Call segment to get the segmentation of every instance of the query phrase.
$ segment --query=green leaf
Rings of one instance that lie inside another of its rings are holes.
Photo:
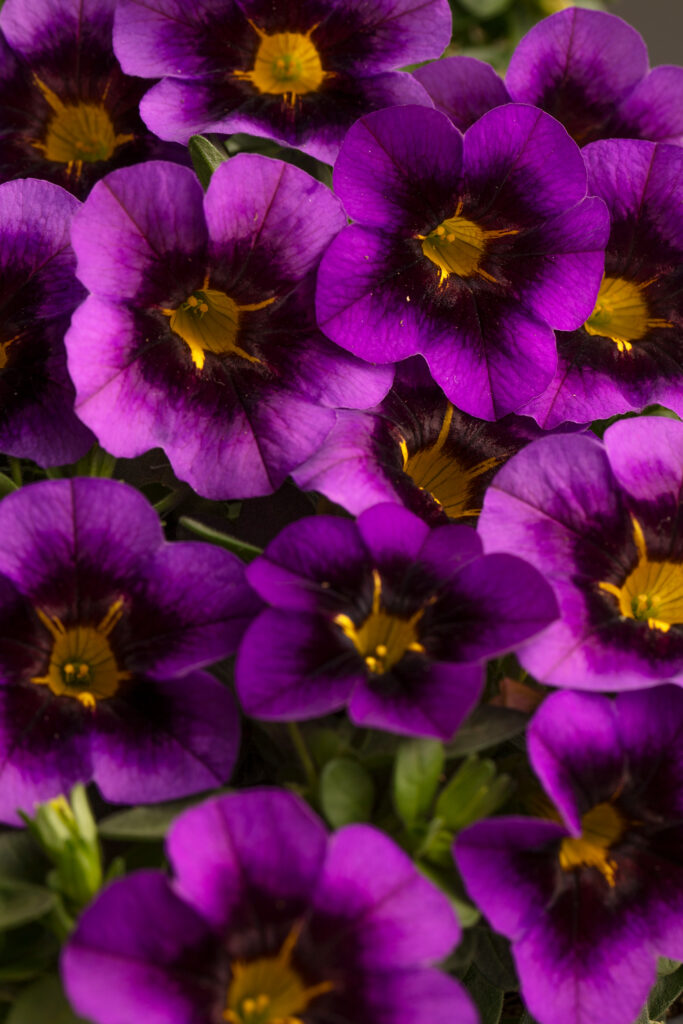
[[[189,142],[189,150],[193,165],[202,187],[206,190],[212,175],[218,166],[229,159],[229,155],[222,145],[218,145],[208,138],[201,135],[193,135]]]
[[[519,989],[519,984],[515,970],[508,940],[486,928],[479,928],[478,933],[478,939],[474,959],[477,966],[490,983],[503,991],[513,991]]]
[[[488,981],[477,968],[476,964],[472,964],[463,978],[463,983],[472,997],[479,1011],[481,1024],[499,1024],[503,1006],[504,992]]]
[[[660,977],[652,990],[648,999],[647,1010],[652,1020],[659,1020],[665,1016],[667,1010],[676,1000],[683,991],[683,966],[674,972]]]
[[[422,862],[416,862],[417,869],[443,892],[449,900],[463,929],[468,929],[478,922],[481,915],[479,910],[467,900],[458,885],[453,869],[449,870]]]
[[[262,549],[256,546],[210,527],[191,517],[182,516],[179,520],[180,525],[201,539],[235,553],[243,562],[251,562],[262,553]]]
[[[375,786],[371,775],[358,761],[343,757],[332,759],[326,763],[321,774],[319,787],[320,805],[328,821],[334,829],[355,822],[370,821],[375,797]]]
[[[489,759],[480,760],[476,755],[471,755],[460,766],[440,794],[436,804],[435,813],[453,830],[458,830],[470,821],[469,809],[479,798],[480,794],[486,790],[495,777],[496,771],[495,763]]]
[[[460,757],[496,746],[524,732],[530,716],[512,709],[488,705],[483,705],[476,709],[469,717],[460,729],[453,740],[446,746],[446,754],[448,758]]]
[[[56,936],[49,932],[40,923],[35,923],[0,935],[0,985],[16,985],[45,974],[55,964],[59,951],[59,944]]]
[[[55,894],[45,887],[18,882],[14,879],[0,878],[0,930],[11,929],[43,917],[55,906],[56,900]]]
[[[671,974],[677,971],[682,965],[680,961],[659,957],[657,965],[657,973],[659,977]]]
[[[52,1024],[89,1024],[85,1019],[77,1016],[71,1008],[64,994],[59,978],[55,975],[47,975],[28,987],[20,994],[7,1017],[6,1024],[35,1024],[45,1022]],[[102,998],[106,998],[105,992]]]
[[[436,793],[444,763],[444,747],[439,741],[427,739],[406,740],[399,746],[394,767],[393,788],[394,805],[399,816],[408,829],[420,820],[428,816]]]
[[[48,867],[48,863],[42,851],[30,834],[25,830],[14,830],[0,834],[0,877],[18,879],[31,882],[42,882]]]
[[[207,793],[198,796],[152,805],[142,805],[113,814],[99,822],[99,833],[101,837],[108,839],[136,841],[158,841],[163,839],[172,821],[184,810],[205,799]],[[215,791],[214,796],[228,790],[223,789]]]
[[[511,0],[460,0],[461,5],[468,11],[480,20],[484,20],[495,17],[505,11],[511,5]]]

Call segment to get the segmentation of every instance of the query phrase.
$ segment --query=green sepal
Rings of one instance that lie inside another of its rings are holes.
[[[181,812],[205,799],[208,794],[202,794],[197,796],[151,805],[141,805],[112,814],[99,822],[99,833],[101,837],[110,840],[156,842],[164,839],[170,825]],[[212,791],[211,796],[217,796],[231,790],[224,788]]]
[[[651,991],[648,998],[647,1009],[651,1021],[658,1021],[664,1017],[669,1007],[676,1001],[683,991],[683,965],[674,972],[661,976]]]
[[[200,135],[192,135],[189,142],[189,151],[195,171],[204,190],[206,190],[216,168],[229,159],[229,155],[224,146],[213,141],[208,137]]]
[[[444,747],[439,741],[430,739],[411,739],[401,743],[398,749],[394,766],[393,783],[393,797],[395,809],[404,825],[409,828],[428,816],[436,794],[444,764]]]
[[[463,983],[474,1000],[480,1015],[480,1024],[499,1024],[503,1006],[504,992],[489,981],[481,972],[475,964],[471,964],[463,979]]]
[[[56,906],[56,894],[46,887],[23,883],[11,878],[0,878],[0,931],[12,929],[44,917]]]
[[[529,721],[529,716],[513,709],[483,704],[472,713],[458,731],[454,739],[446,745],[446,756],[450,759],[464,756],[497,746],[523,733]]]
[[[372,777],[365,767],[357,761],[349,758],[342,757],[332,759],[325,764],[320,777],[319,788],[320,807],[332,828],[340,828],[350,823],[370,821],[375,798],[375,786]]]
[[[48,1024],[89,1024],[85,1019],[76,1015],[69,1004],[57,975],[47,975],[23,990],[12,1007],[4,1024]],[[103,999],[106,999],[106,992],[103,992]]]
[[[493,932],[488,927],[479,927],[477,931],[477,944],[474,956],[474,961],[482,973],[488,980],[492,984],[504,991],[516,991],[520,987],[510,949],[509,941],[501,935]]]

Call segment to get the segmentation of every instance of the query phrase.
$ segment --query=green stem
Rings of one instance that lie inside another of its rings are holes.
[[[191,517],[182,516],[179,521],[180,525],[203,540],[221,547],[234,553],[245,562],[250,562],[263,553],[262,549],[256,546],[210,527]]]
[[[288,730],[293,744],[300,760],[312,797],[316,800],[318,789],[318,779],[316,769],[312,758],[307,748],[301,731],[297,723],[292,721],[288,723]]]
[[[9,456],[8,458],[11,478],[16,488],[20,488],[23,483],[23,476],[21,460],[15,457]]]
[[[171,491],[163,498],[154,504],[154,508],[161,519],[168,513],[172,511],[185,500],[188,494],[188,490],[184,485]]]

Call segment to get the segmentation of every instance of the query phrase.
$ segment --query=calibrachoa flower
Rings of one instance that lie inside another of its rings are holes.
[[[76,259],[69,243],[71,219],[80,205],[74,197],[49,181],[27,180],[2,183],[0,192],[0,449],[9,455],[31,459],[46,467],[73,461],[84,455],[94,442],[94,436],[74,413],[75,391],[67,372],[64,338],[72,312],[86,294],[75,276]]]
[[[503,817],[477,823],[462,833],[455,846],[456,860],[470,894],[496,929],[511,939],[523,997],[532,1015],[542,1024],[632,1024],[656,979],[656,956],[683,959],[683,763],[681,741],[683,730],[683,691],[670,685],[656,689],[619,695],[614,702],[597,695],[559,693],[549,696],[533,719],[528,732],[529,757],[547,795],[535,801],[547,821],[523,817]]]
[[[666,418],[644,417],[617,422],[605,432],[604,445],[587,435],[544,438],[531,444],[502,467],[487,492],[477,528],[487,551],[512,551],[534,564],[554,588],[560,608],[560,619],[518,652],[524,666],[542,682],[578,689],[619,690],[650,686],[666,680],[683,682],[683,516],[680,501],[683,484],[683,423]]]
[[[586,421],[604,418],[659,402],[683,415],[683,147],[620,139],[595,142],[584,149],[590,191],[604,200],[611,214],[611,232],[606,252],[605,273],[592,314],[581,328],[570,333],[557,332],[558,368],[550,388],[523,409],[547,428],[567,420]]]
[[[380,401],[390,386],[393,370],[364,365],[324,339],[314,323],[311,278],[324,248],[345,222],[339,202],[325,186],[294,166],[260,156],[242,154],[217,168],[205,195],[191,170],[158,161],[115,172],[96,186],[74,222],[73,243],[78,259],[78,275],[92,293],[76,312],[67,339],[69,369],[77,389],[77,411],[112,455],[132,457],[157,446],[165,450],[177,475],[203,495],[214,498],[248,497],[272,493],[320,444],[335,422],[332,406],[366,407]]]
[[[178,145],[161,142],[147,130],[139,115],[138,106],[147,84],[123,74],[112,50],[112,31],[115,0],[5,0],[0,13],[0,180],[29,176],[52,180],[83,199],[95,182],[110,170],[155,156],[187,163],[187,153]]]
[[[87,478],[41,482],[21,489],[0,502],[0,821],[15,822],[18,807],[30,813],[34,803],[66,791],[76,782],[94,780],[106,799],[117,802],[159,801],[214,787],[227,781],[237,754],[239,729],[237,711],[229,691],[213,677],[196,669],[233,653],[245,627],[259,605],[245,583],[241,563],[230,553],[196,542],[166,544],[157,515],[140,494],[122,483]]]
[[[510,101],[530,103],[555,116],[580,145],[607,138],[628,138],[683,144],[683,67],[663,66],[650,70],[646,46],[638,32],[619,17],[604,12],[573,8],[558,12],[535,25],[520,42],[512,56],[504,84],[488,64],[465,57],[453,57],[424,66],[413,73],[425,88],[438,108],[448,115],[457,127],[464,130],[488,110]]]
[[[440,56],[450,40],[451,16],[447,0],[375,0],[370,4],[353,0],[300,0],[295,4],[274,5],[270,0],[211,0],[195,7],[172,0],[120,0],[116,14],[114,38],[117,56],[127,74],[165,77],[143,99],[140,112],[148,125],[159,137],[186,143],[192,134],[206,131],[260,135],[303,150],[324,161],[333,163],[345,132],[357,118],[373,109],[407,103],[432,104],[424,90],[412,76],[395,69]]]
[[[580,326],[592,312],[604,264],[604,249],[609,229],[607,212],[601,200],[586,197],[586,173],[579,149],[553,117],[529,106],[510,104],[484,114],[463,136],[440,111],[406,106],[380,111],[361,119],[347,134],[334,170],[335,187],[349,215],[359,223],[344,228],[323,256],[318,277],[317,306],[319,324],[329,337],[363,358],[382,363],[421,353],[449,399],[465,413],[491,420],[512,412],[550,385],[558,361],[553,328],[572,330]]]
[[[346,826],[331,837],[302,800],[284,791],[263,789],[216,798],[179,816],[167,838],[167,854],[174,872],[173,881],[160,872],[138,872],[109,886],[83,915],[63,954],[62,971],[66,990],[76,1010],[97,1024],[126,1024],[139,1019],[155,1024],[374,1024],[430,1024],[437,1020],[476,1024],[477,1015],[459,982],[428,965],[448,955],[461,934],[447,898],[418,873],[408,856],[378,830],[364,825]]]
[[[450,738],[477,700],[484,681],[484,659],[517,646],[554,620],[557,607],[549,587],[533,568],[515,556],[484,556],[475,530],[459,525],[429,526],[399,505],[382,504],[365,511],[356,522],[327,515],[302,519],[287,526],[246,570],[249,582],[269,605],[245,633],[236,664],[236,687],[246,713],[262,719],[311,718],[347,706],[355,723],[402,733]]]
[[[336,424],[319,451],[291,475],[300,488],[318,491],[356,515],[378,503],[392,501],[402,504],[431,524],[457,520],[473,525],[478,517],[486,489],[500,465],[529,442],[545,433],[531,420],[512,415],[496,423],[475,418],[457,410],[433,382],[422,359],[417,356],[398,366],[393,388],[378,408],[367,412],[338,412]]]

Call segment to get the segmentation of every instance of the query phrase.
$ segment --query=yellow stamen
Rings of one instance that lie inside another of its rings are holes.
[[[8,364],[9,358],[7,351],[11,345],[22,337],[24,332],[21,332],[14,336],[7,341],[0,344],[0,370],[4,369]]]
[[[262,362],[237,344],[242,313],[263,309],[275,301],[275,297],[253,304],[239,305],[224,292],[208,288],[208,275],[202,289],[190,295],[181,305],[174,309],[161,308],[160,312],[170,318],[170,327],[189,347],[192,360],[199,371],[203,369],[207,352],[225,356],[236,356],[258,365]]]
[[[319,54],[310,37],[318,25],[313,26],[306,34],[286,32],[269,35],[250,22],[260,41],[252,70],[234,72],[235,77],[249,81],[260,93],[282,95],[286,101],[293,104],[298,96],[317,91],[330,73],[323,70]]]
[[[623,835],[625,824],[620,814],[611,803],[601,803],[594,807],[581,818],[582,835],[578,838],[568,837],[562,840],[559,853],[560,867],[566,872],[586,867],[596,867],[612,888],[615,884],[615,876],[618,864],[608,856],[611,848]]]
[[[480,227],[477,223],[461,216],[463,201],[459,200],[454,216],[446,219],[426,236],[420,235],[415,236],[422,241],[422,252],[440,270],[439,285],[443,284],[451,274],[465,278],[475,276],[481,277],[491,282],[496,282],[496,278],[480,267],[487,253],[488,242],[492,239],[517,234],[518,229],[511,229],[491,231]]]
[[[399,443],[403,457],[403,470],[420,489],[428,493],[450,518],[454,519],[478,515],[481,508],[470,506],[472,484],[477,478],[495,468],[500,462],[499,458],[491,457],[469,467],[464,467],[457,458],[445,450],[452,422],[453,407],[449,402],[436,442],[409,455],[406,441],[402,437]]]
[[[331,981],[324,981],[308,987],[292,964],[292,956],[301,931],[301,923],[297,923],[291,930],[277,955],[259,958],[249,961],[235,960],[231,965],[232,977],[227,996],[227,1005],[222,1015],[227,1024],[304,1024],[299,1015],[304,1013],[314,999],[332,990],[334,986]]]
[[[625,279],[604,276],[602,281],[594,310],[584,327],[587,333],[594,336],[607,337],[615,343],[620,353],[632,351],[633,342],[641,340],[651,329],[673,327],[671,323],[663,319],[650,317],[645,292],[647,287],[654,279],[639,284]]]
[[[618,603],[620,614],[624,617],[648,622],[648,627],[666,633],[674,625],[683,624],[683,563],[652,559],[648,556],[642,527],[636,519],[632,517],[633,539],[638,555],[638,563],[620,586],[609,582],[598,582],[599,589],[614,596]]]
[[[48,123],[45,139],[32,141],[33,147],[43,153],[47,160],[66,164],[69,174],[75,170],[78,177],[84,162],[91,163],[110,159],[118,147],[135,139],[132,134],[119,135],[115,132],[111,119],[102,102],[98,103],[64,103],[51,88],[34,75],[34,82],[50,107],[53,113]]]
[[[117,692],[121,682],[130,678],[130,672],[120,670],[107,638],[119,621],[123,612],[123,599],[117,599],[110,607],[98,626],[77,626],[66,628],[57,617],[50,616],[40,608],[36,609],[37,616],[54,639],[47,672],[44,676],[33,677],[31,681],[39,685],[47,685],[55,695],[72,697],[89,709],[95,708],[97,700],[112,696]]]
[[[400,661],[407,651],[423,653],[425,649],[418,639],[417,625],[424,613],[424,608],[419,609],[414,615],[407,619],[388,613],[381,604],[382,581],[378,571],[373,568],[373,594],[371,612],[359,627],[347,614],[338,614],[333,620],[353,643],[357,650],[363,657],[368,669],[374,674],[384,674]]]

